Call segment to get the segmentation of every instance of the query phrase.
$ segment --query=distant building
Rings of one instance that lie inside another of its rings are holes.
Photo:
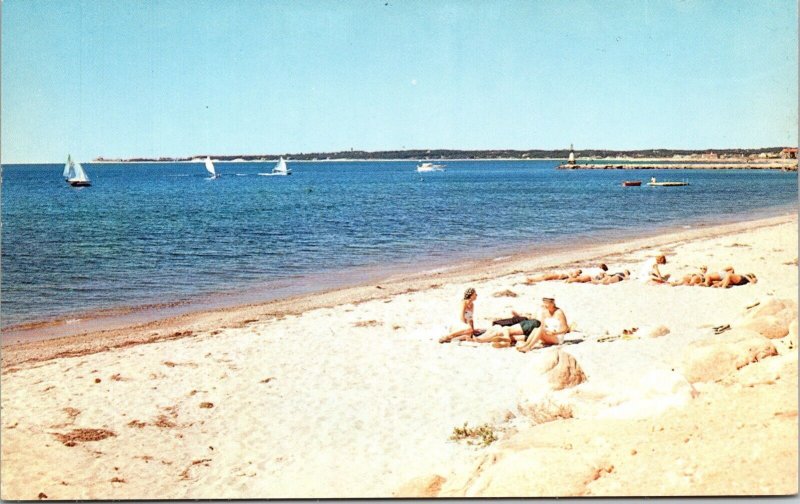
[[[797,159],[797,156],[798,148],[785,148],[780,152],[780,157],[784,159]]]
[[[571,143],[570,148],[570,150],[568,159],[567,164],[572,165],[576,164],[575,158],[573,145]]]

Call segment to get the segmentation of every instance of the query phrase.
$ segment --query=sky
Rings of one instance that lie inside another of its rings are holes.
[[[200,154],[247,154],[426,148],[473,149],[562,149],[568,147],[621,149],[674,148],[695,149],[797,145],[798,137],[798,17],[796,1],[560,0],[340,0],[146,0],[5,0],[2,4],[0,158],[3,163],[62,162],[70,152],[77,159],[177,156]]]

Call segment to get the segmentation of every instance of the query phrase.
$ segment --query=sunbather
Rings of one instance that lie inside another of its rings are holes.
[[[543,297],[543,302],[540,314],[541,325],[534,329],[523,345],[516,347],[521,352],[526,352],[531,350],[540,341],[545,345],[559,345],[563,343],[565,335],[570,332],[570,328],[563,310],[557,307],[555,301],[554,297]]]
[[[706,279],[707,270],[707,266],[704,265],[699,267],[700,273],[691,273],[683,276],[682,280],[669,283],[673,286],[684,285],[690,286],[693,285],[703,285]]]
[[[590,268],[586,270],[580,275],[576,277],[566,279],[566,283],[588,283],[594,280],[600,280],[604,278],[608,269],[607,265],[602,263],[596,268]]]
[[[665,254],[659,254],[658,256],[645,262],[640,273],[639,278],[641,281],[662,284],[667,283],[670,277],[670,274],[662,274],[659,268],[659,265],[665,265],[667,262]]]
[[[599,284],[606,285],[620,282],[630,277],[630,271],[626,269],[622,272],[618,272],[606,275],[599,279],[592,280],[592,284]]]
[[[757,279],[755,275],[751,273],[741,275],[734,273],[731,271],[723,278],[721,282],[717,282],[712,285],[713,287],[726,288],[734,286],[745,285],[749,283],[757,284]]]
[[[531,284],[544,281],[562,280],[566,280],[570,278],[574,278],[579,276],[583,273],[581,269],[577,269],[567,273],[551,272],[541,274],[533,277],[529,277],[526,279],[526,283]]]
[[[474,338],[474,341],[485,343],[489,342],[498,348],[502,347],[515,346],[518,339],[524,339],[530,335],[536,328],[540,326],[540,321],[532,317],[521,315],[512,309],[512,317],[508,319],[495,320],[490,328],[483,334]]]
[[[703,285],[710,288],[713,284],[721,282],[726,275],[734,273],[733,267],[729,265],[724,268],[722,274],[718,273],[719,272],[708,273],[705,275],[705,279]]]
[[[451,341],[460,339],[471,340],[475,334],[474,321],[474,302],[477,298],[477,294],[474,288],[466,288],[463,298],[459,315],[460,321],[450,327],[451,333],[439,339],[439,343],[447,343]]]

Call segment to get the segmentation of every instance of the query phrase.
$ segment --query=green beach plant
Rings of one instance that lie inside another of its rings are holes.
[[[456,441],[467,440],[467,444],[473,445],[482,444],[483,446],[487,446],[498,439],[493,427],[488,423],[472,428],[468,427],[468,422],[465,422],[463,427],[454,427],[453,433],[449,439]]]

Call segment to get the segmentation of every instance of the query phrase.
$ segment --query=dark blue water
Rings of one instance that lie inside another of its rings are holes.
[[[797,208],[797,174],[774,171],[556,171],[557,162],[448,162],[445,173],[417,174],[414,162],[289,163],[295,174],[289,177],[261,177],[256,173],[270,171],[273,163],[218,163],[221,179],[207,180],[201,164],[85,164],[94,186],[80,189],[68,187],[61,178],[62,165],[14,165],[2,167],[2,326],[102,309],[177,300],[212,292],[247,289],[283,279],[302,284],[305,275],[369,265],[405,264],[421,269],[438,260],[489,256],[506,248],[570,242],[577,236],[609,236],[703,221],[716,222]],[[688,180],[691,186],[671,188],[622,188],[623,179],[648,180],[651,175],[666,180]]]

